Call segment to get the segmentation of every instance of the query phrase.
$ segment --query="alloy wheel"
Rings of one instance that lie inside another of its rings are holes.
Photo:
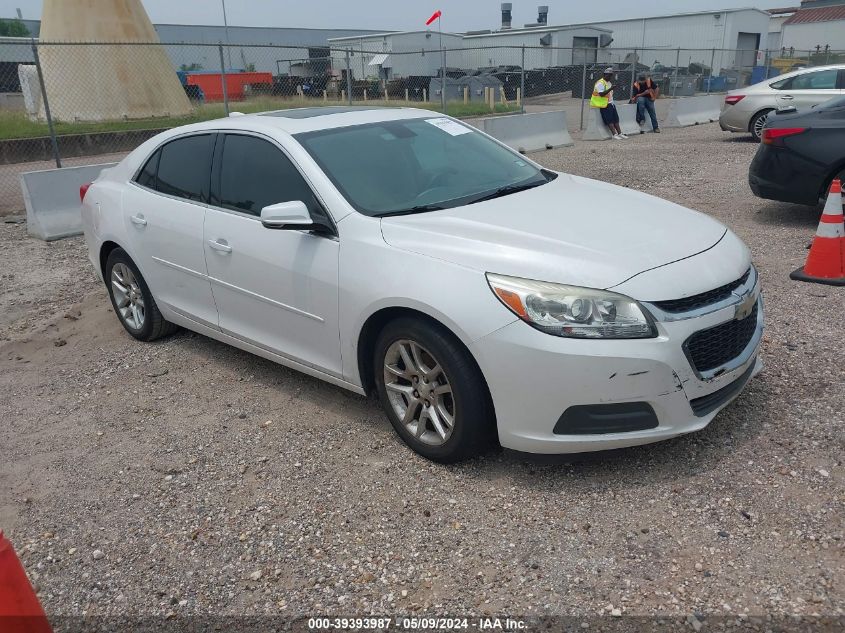
[[[756,118],[754,122],[753,133],[758,140],[762,138],[763,129],[768,119],[768,113],[760,115]]]
[[[139,330],[144,326],[145,312],[145,305],[142,291],[135,276],[129,267],[122,263],[117,263],[112,267],[111,278],[111,284],[115,303],[120,317],[126,325],[135,330]]]
[[[413,340],[405,339],[392,342],[385,355],[383,371],[385,387],[390,404],[401,423],[415,439],[432,446],[441,446],[452,436],[455,420],[455,407],[451,384],[441,364],[428,350]]]

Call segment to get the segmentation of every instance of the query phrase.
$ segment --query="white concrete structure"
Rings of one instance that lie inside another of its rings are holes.
[[[156,116],[183,116],[191,113],[191,106],[164,48],[163,48],[140,0],[44,0],[39,51],[46,90],[48,94],[53,118],[60,121],[99,121],[123,118],[144,118]],[[117,41],[141,46],[117,46],[106,44]],[[100,42],[99,46],[77,46],[79,42]],[[39,113],[40,120],[46,118],[43,103]]]
[[[345,49],[350,49],[350,68],[354,79],[372,78],[389,79],[396,77],[421,76],[435,76],[442,66],[441,45],[447,50],[445,63],[447,67],[463,67],[462,35],[426,30],[419,31],[393,32],[351,37],[332,38],[327,41],[331,48],[332,66],[335,73],[342,74],[346,67]]]

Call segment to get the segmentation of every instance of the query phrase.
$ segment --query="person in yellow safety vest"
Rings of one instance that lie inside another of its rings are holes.
[[[591,107],[598,108],[603,122],[610,129],[613,139],[618,140],[628,139],[627,135],[622,134],[619,124],[619,116],[613,101],[613,81],[615,74],[615,70],[611,67],[604,70],[602,78],[595,83],[590,102]]]

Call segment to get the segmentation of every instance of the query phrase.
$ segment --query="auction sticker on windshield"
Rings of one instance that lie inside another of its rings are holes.
[[[470,129],[448,118],[436,118],[432,119],[427,119],[426,122],[437,127],[453,136],[457,136],[471,132]]]

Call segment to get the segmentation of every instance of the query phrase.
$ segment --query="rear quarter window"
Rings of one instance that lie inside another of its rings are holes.
[[[142,169],[138,174],[135,180],[139,185],[152,189],[155,189],[156,183],[156,176],[158,167],[158,163],[160,155],[160,150],[157,150],[147,161]]]

